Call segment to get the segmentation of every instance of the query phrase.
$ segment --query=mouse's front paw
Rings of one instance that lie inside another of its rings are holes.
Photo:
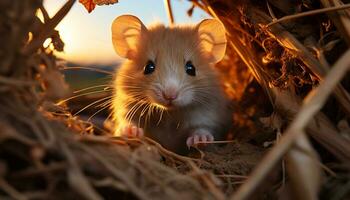
[[[208,130],[203,129],[199,129],[197,130],[196,130],[187,138],[186,143],[188,147],[195,146],[200,143],[210,142],[214,141],[214,137],[213,136]]]
[[[130,125],[125,125],[119,128],[118,131],[117,135],[124,137],[132,138],[135,137],[140,138],[144,136],[144,131],[143,129],[136,126],[132,124],[128,124]]]

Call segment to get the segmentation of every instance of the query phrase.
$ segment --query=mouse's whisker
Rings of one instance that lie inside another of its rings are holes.
[[[155,107],[155,105],[154,105],[150,103],[149,102],[148,114],[147,112],[148,119],[148,123],[151,123],[151,118],[153,114]]]
[[[135,104],[129,109],[128,110],[126,114],[125,115],[125,120],[129,122],[131,122],[128,120],[131,120],[131,114],[137,105],[137,103]]]
[[[134,102],[142,100],[144,100],[144,98],[142,94],[137,92],[132,92],[134,93],[128,93],[127,97],[126,102]],[[118,99],[118,96],[114,96],[113,100],[114,99]]]
[[[126,115],[125,114],[125,119],[130,122],[131,122],[131,121],[135,114],[139,109],[142,105],[146,103],[145,101],[133,101],[130,103],[135,103],[128,111]]]
[[[218,96],[209,95],[211,94],[210,91],[211,90],[203,90],[199,93],[200,95],[199,96],[204,99],[206,99],[210,102],[211,101],[213,101],[213,99],[220,99],[220,97]]]
[[[113,115],[113,112],[110,112],[106,119],[105,120],[105,121],[110,120]]]
[[[124,86],[120,86],[120,88],[135,88],[140,89],[143,87],[132,85],[126,85]]]
[[[143,101],[141,97],[135,99],[133,98],[127,99],[129,100],[125,103],[125,107],[127,108],[131,106],[131,105],[134,106],[135,106],[136,103],[141,103]]]
[[[66,102],[71,100],[77,98],[84,96],[86,96],[91,94],[104,93],[102,92],[112,91],[112,89],[107,89],[109,90],[98,91],[94,91],[81,94],[75,95],[71,97],[64,99],[58,102],[57,105],[61,105]]]
[[[211,96],[212,96],[210,92],[203,90],[204,91],[197,92],[196,96],[194,100],[196,101],[200,101],[202,103],[200,104],[210,105],[210,104],[212,101]]]
[[[137,90],[133,90],[125,91],[124,89],[124,93],[127,94],[127,95],[132,97],[137,96],[142,96],[142,92],[141,92]],[[118,91],[115,92],[118,93]]]
[[[223,84],[219,83],[211,83],[207,84],[209,83],[205,80],[201,81],[196,81],[194,85],[193,83],[193,87],[206,88],[214,88],[219,87]]]
[[[203,91],[198,91],[197,96],[202,99],[204,99],[210,101],[211,98],[212,100],[212,97],[208,95],[213,94],[211,93],[210,92],[206,90],[201,90]]]
[[[195,83],[194,85],[201,85],[207,86],[209,87],[221,85],[221,82],[219,81],[212,82],[208,82],[208,79],[206,78],[202,78],[194,80],[194,84]]]
[[[108,100],[107,100],[104,102],[98,105],[96,105],[96,108],[100,107],[104,107],[105,105],[110,104],[114,101],[113,100],[112,98]]]
[[[91,119],[99,113],[106,109],[106,108],[110,107],[111,101],[110,103],[105,106],[104,106],[98,110],[93,114],[89,117],[87,121],[89,122]]]
[[[148,103],[144,106],[143,107],[141,111],[139,117],[139,121],[140,119],[140,118],[144,116],[146,112],[149,105]]]
[[[204,108],[209,108],[210,106],[210,104],[205,101],[198,100],[194,100],[195,102],[204,106]]]
[[[89,87],[74,91],[73,93],[78,93],[93,89],[104,87],[103,90],[112,89],[111,85],[107,84],[100,84],[102,85],[97,85]]]
[[[159,119],[157,123],[157,127],[159,125],[163,117],[164,109],[161,109],[160,112]]]
[[[125,93],[132,96],[134,95],[138,96],[143,94],[142,93],[141,90],[131,89],[133,90],[124,91]]]
[[[155,112],[159,110],[159,111],[163,109],[159,109],[156,105],[152,104],[151,105],[151,115]]]
[[[138,122],[140,127],[141,120],[142,116],[145,120],[144,121],[144,125],[145,127],[148,122],[147,118],[148,120],[149,110],[150,105],[151,104],[147,103],[146,104],[143,108],[140,115],[139,114],[139,119],[138,119],[139,121]],[[147,115],[144,114],[147,112]]]
[[[139,110],[144,104],[147,104],[144,102],[139,103],[135,104],[137,105],[133,111],[132,112],[130,116],[130,119],[129,120],[131,121]]]
[[[119,74],[116,76],[130,79],[136,79],[137,77],[132,76],[124,74]]]
[[[82,112],[88,108],[99,103],[111,98],[111,96],[107,96],[109,97],[105,97],[101,99],[95,101],[89,104],[78,111],[74,114],[72,115],[75,116]]]
[[[145,100],[141,97],[143,96],[134,96],[133,98],[132,96],[132,101],[135,102],[141,102]]]
[[[201,82],[203,83],[198,83],[193,86],[193,87],[204,88],[214,88],[219,86],[222,84],[218,84],[210,83],[210,85],[207,84],[209,83],[207,83]]]

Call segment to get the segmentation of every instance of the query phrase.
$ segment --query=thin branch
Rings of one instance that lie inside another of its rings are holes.
[[[170,0],[164,0],[165,9],[166,9],[170,24],[171,25],[175,24],[174,23],[174,19],[172,9]]]
[[[33,40],[27,45],[22,49],[22,53],[25,54],[29,54],[33,52],[39,48],[47,38],[51,35],[54,30],[55,27],[57,26],[70,10],[71,8],[74,4],[76,0],[68,0],[64,6],[56,13],[54,17],[49,20],[48,20],[43,29],[39,34],[36,39]]]
[[[248,177],[249,176],[240,175],[226,174],[222,174],[220,175],[214,175],[217,177],[223,178],[227,178],[242,179],[247,179]]]
[[[217,140],[213,141],[209,141],[203,142],[198,142],[198,144],[224,144],[237,142],[237,140]]]
[[[169,156],[177,159],[184,162],[195,161],[201,163],[205,163],[206,161],[199,159],[188,157],[180,155],[168,150],[160,145],[159,143],[149,138],[145,137],[144,139],[151,144],[156,146],[159,150],[161,152]]]
[[[347,9],[350,8],[350,4],[346,4],[344,5],[320,9],[318,9],[310,11],[299,13],[293,15],[289,15],[278,19],[273,21],[265,26],[268,27],[269,27],[275,24],[279,23],[283,21],[294,19],[307,16],[319,14],[324,13],[331,12],[339,10]]]
[[[210,14],[211,15],[215,18],[219,20],[220,20],[220,19],[216,13],[212,8],[208,2],[207,0],[201,0],[205,5]]]
[[[208,189],[215,198],[215,199],[219,200],[223,200],[226,199],[225,196],[221,190],[219,190],[219,189],[207,175],[193,162],[191,161],[187,163],[191,166],[191,167],[195,173],[199,175],[199,178],[201,178],[203,182],[207,187]]]

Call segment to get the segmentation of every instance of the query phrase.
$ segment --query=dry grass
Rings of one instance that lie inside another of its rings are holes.
[[[236,110],[233,117],[235,129],[232,135],[242,141],[221,141],[210,145],[211,149],[197,149],[187,157],[172,153],[150,139],[136,140],[94,135],[94,125],[80,120],[63,108],[52,103],[67,97],[69,91],[59,70],[66,67],[59,65],[51,50],[41,45],[49,36],[56,50],[62,50],[63,43],[54,28],[69,11],[75,1],[69,0],[53,18],[49,18],[40,0],[1,0],[0,5],[0,39],[3,47],[0,51],[0,144],[0,199],[7,199],[106,199],[120,198],[131,199],[274,199],[292,196],[299,199],[317,199],[321,193],[324,198],[345,199],[349,193],[350,144],[348,122],[350,113],[349,76],[340,82],[346,74],[350,63],[348,46],[341,42],[349,39],[349,22],[345,5],[339,0],[298,4],[293,1],[258,1],[192,0],[193,9],[202,9],[223,22],[227,30],[229,41],[227,56],[218,66],[223,75],[227,91]],[[45,20],[41,23],[35,16],[35,11],[40,8]],[[262,145],[275,143],[269,150]],[[327,102],[333,92],[334,99]],[[169,9],[169,17],[173,20],[172,13]],[[171,9],[170,0],[166,8]]]

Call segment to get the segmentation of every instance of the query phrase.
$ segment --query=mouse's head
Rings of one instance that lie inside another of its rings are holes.
[[[162,25],[155,25],[147,28],[137,17],[129,15],[123,15],[115,19],[112,25],[112,37],[114,48],[118,55],[128,59],[127,63],[120,69],[119,78],[129,95],[137,97],[136,99],[141,99],[168,109],[172,108],[183,107],[196,103],[207,103],[209,97],[215,96],[219,85],[213,65],[222,59],[225,53],[226,45],[225,29],[220,21],[213,19],[204,20],[197,25],[193,26],[183,26],[165,27]]]

